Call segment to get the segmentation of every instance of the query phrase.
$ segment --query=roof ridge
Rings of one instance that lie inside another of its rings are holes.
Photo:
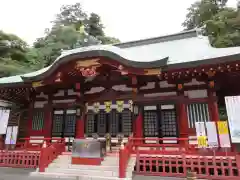
[[[115,44],[112,45],[115,46],[116,46],[120,48],[127,48],[132,47],[145,45],[159,43],[168,41],[172,41],[177,40],[190,38],[194,37],[198,37],[199,35],[198,29],[195,29],[187,31],[182,31],[177,33],[165,35],[151,38],[144,39],[132,41],[126,42]]]

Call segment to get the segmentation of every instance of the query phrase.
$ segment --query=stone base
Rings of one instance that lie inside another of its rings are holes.
[[[71,164],[86,165],[101,165],[101,163],[103,159],[101,158],[84,158],[76,157],[72,157]]]

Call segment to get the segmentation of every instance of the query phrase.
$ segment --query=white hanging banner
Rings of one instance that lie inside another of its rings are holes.
[[[217,146],[219,146],[218,142],[217,131],[215,122],[206,122],[206,128],[207,132],[208,144],[209,148],[219,147]]]
[[[227,96],[229,97],[225,97],[225,101],[228,118],[228,122],[230,131],[230,136],[233,143],[240,143],[240,96]]]
[[[201,148],[206,148],[207,146],[207,140],[205,128],[205,123],[203,122],[197,122],[195,123],[196,131],[197,139],[198,143],[198,147]]]
[[[12,129],[11,142],[11,144],[16,144],[17,140],[18,130],[18,126],[13,126]]]
[[[227,121],[218,121],[217,123],[219,135],[220,147],[225,148],[230,148],[231,146],[229,135],[228,126]]]
[[[7,129],[6,137],[5,142],[5,144],[9,144],[7,145],[12,144],[10,145],[16,144],[18,131],[18,126],[8,126]]]
[[[206,136],[205,126],[204,122],[197,122],[195,123],[196,131],[196,135],[199,136]]]
[[[7,127],[10,113],[10,110],[3,109],[1,110],[0,111],[0,134],[6,134]]]
[[[10,127],[7,127],[6,137],[5,140],[5,144],[9,145],[10,144],[11,144],[12,128],[13,130],[12,126],[8,126]]]

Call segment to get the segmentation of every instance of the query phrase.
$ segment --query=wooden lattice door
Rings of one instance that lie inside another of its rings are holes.
[[[143,133],[144,131],[144,136],[147,137],[157,137],[158,135],[158,118],[157,107],[155,106],[145,106],[144,109],[144,121],[143,125],[144,130]]]
[[[63,133],[64,117],[64,110],[54,110],[53,113],[52,131],[52,137],[63,137]]]
[[[161,109],[161,118],[160,122],[161,126],[160,125],[161,136],[164,137],[178,137],[177,124],[176,110],[174,105],[163,105]]]
[[[76,121],[76,110],[66,110],[64,121],[64,137],[75,137]]]

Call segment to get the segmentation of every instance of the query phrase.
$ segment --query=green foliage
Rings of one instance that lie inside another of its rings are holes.
[[[46,29],[45,36],[37,39],[34,44],[32,48],[28,47],[26,42],[25,42],[18,37],[14,35],[5,33],[2,31],[0,31],[0,77],[7,76],[24,73],[40,69],[49,65],[60,55],[62,50],[67,50],[80,47],[98,44],[107,44],[118,43],[119,41],[118,39],[111,37],[105,36],[104,27],[98,14],[92,13],[88,16],[83,10],[80,3],[77,3],[72,5],[63,5],[60,10],[60,13],[55,16],[57,17],[53,20],[51,29]]]
[[[80,2],[72,5],[65,5],[61,7],[60,13],[56,15],[56,19],[53,21],[53,25],[52,29],[46,31],[46,36],[37,40],[34,44],[34,46],[39,52],[40,58],[45,62],[41,64],[45,67],[49,65],[60,55],[62,50],[66,50],[81,47],[98,44],[102,43],[103,44],[107,44],[119,42],[118,39],[105,36],[104,29],[100,16],[92,12],[89,17],[82,9]]]
[[[195,28],[204,28],[204,34],[208,36],[212,45],[216,47],[225,47],[240,46],[240,11],[234,8],[230,8],[226,6],[227,0],[202,0],[194,3],[188,10],[188,14],[186,15],[186,19],[183,25],[187,30]]]

